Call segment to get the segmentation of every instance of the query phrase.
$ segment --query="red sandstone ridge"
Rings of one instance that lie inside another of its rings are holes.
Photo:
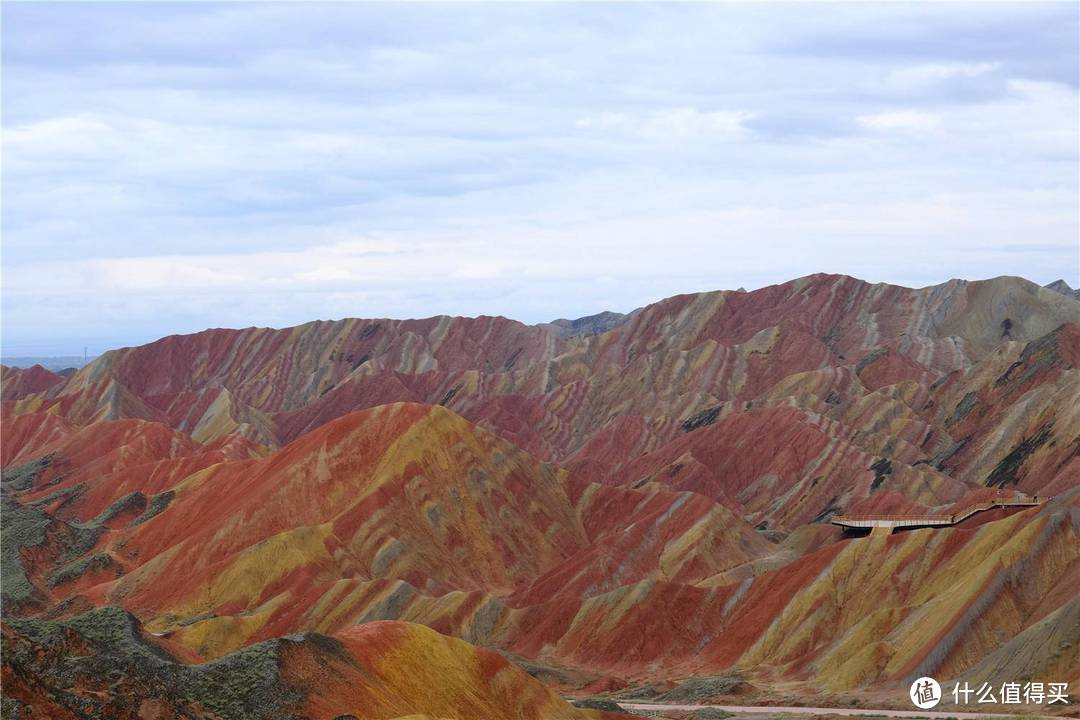
[[[673,297],[624,315],[534,327],[496,317],[316,322],[289,329],[210,330],[107,353],[67,379],[38,368],[2,372],[5,634],[30,654],[4,670],[31,692],[48,692],[25,673],[46,634],[64,622],[66,643],[109,606],[146,641],[184,663],[259,663],[253,649],[272,646],[282,669],[267,686],[309,715],[476,717],[478,697],[512,715],[570,712],[503,662],[458,641],[502,651],[562,687],[605,687],[737,672],[756,688],[778,683],[812,692],[900,687],[912,673],[994,676],[1014,652],[1048,672],[1075,678],[1080,644],[1073,605],[1080,577],[1080,301],[1016,278],[950,283],[918,290],[819,274],[748,293],[715,292]],[[990,513],[956,527],[852,538],[827,522],[835,514],[942,514],[993,494],[1019,492],[1054,498],[1040,507]],[[404,679],[418,663],[445,663],[445,704],[409,701],[420,691]],[[218,710],[177,705],[181,695],[148,694],[162,713]],[[342,688],[363,686],[364,702],[354,704]],[[80,686],[109,694],[88,675]]]
[[[51,388],[64,382],[63,376],[54,373],[39,365],[34,365],[28,369],[0,366],[0,400],[18,400],[36,394],[45,392]]]

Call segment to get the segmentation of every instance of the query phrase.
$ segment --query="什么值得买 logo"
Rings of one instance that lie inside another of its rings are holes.
[[[911,686],[909,693],[912,703],[917,707],[921,709],[929,709],[934,707],[941,701],[941,689],[939,684],[935,679],[928,677],[921,677],[914,681]]]

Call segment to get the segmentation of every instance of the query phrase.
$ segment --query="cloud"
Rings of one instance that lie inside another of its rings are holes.
[[[1076,8],[1064,5],[813,5],[794,13],[783,5],[483,5],[305,4],[3,4],[3,338],[6,345],[62,344],[66,338],[129,343],[213,325],[289,324],[331,315],[502,314],[531,321],[631,308],[667,294],[719,287],[751,287],[822,269],[910,283],[1010,272],[1046,282],[1077,266],[1078,122]],[[1019,237],[1037,239],[1044,252],[1005,252]]]
[[[1080,19],[1080,7],[1073,3],[999,3],[976,8],[970,5],[942,3],[931,5],[904,3],[877,5],[849,3],[830,13],[810,14],[797,32],[776,32],[769,45],[777,52],[802,57],[867,63],[875,65],[894,63],[933,65],[978,65],[995,62],[1010,76],[1066,84],[1074,88],[1080,85],[1080,66],[1073,61],[1063,62],[1063,58],[1075,58],[1080,50],[1080,36],[1075,32]]]
[[[998,70],[1002,64],[998,62],[982,62],[978,63],[935,63],[918,65],[901,68],[891,72],[891,80],[901,86],[922,86],[958,78],[976,78]]]
[[[745,136],[745,123],[754,117],[754,113],[746,111],[701,111],[690,106],[660,110],[638,115],[623,113],[602,113],[579,118],[575,124],[580,128],[605,132],[628,133],[652,142],[682,142],[701,139],[716,140],[735,140]]]
[[[867,129],[880,132],[896,132],[916,134],[925,134],[937,131],[941,125],[941,116],[932,113],[909,110],[901,110],[865,115],[861,115],[856,118],[857,123]]]

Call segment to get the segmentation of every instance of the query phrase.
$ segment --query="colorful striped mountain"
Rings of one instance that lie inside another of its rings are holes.
[[[556,695],[637,692],[702,677],[737,677],[743,697],[900,692],[913,677],[1014,680],[1016,674],[1080,681],[1080,300],[1012,277],[915,289],[816,274],[762,290],[681,295],[632,311],[531,327],[502,317],[316,321],[292,328],[216,329],[108,352],[73,374],[2,368],[4,702],[47,708],[50,717],[599,718],[600,712],[574,709]],[[837,526],[859,517],[951,518],[881,535]],[[221,680],[222,667],[241,674],[236,688]]]

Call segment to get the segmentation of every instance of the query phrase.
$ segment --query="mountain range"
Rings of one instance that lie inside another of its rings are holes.
[[[1015,276],[913,289],[823,273],[752,291],[721,291],[672,297],[636,310],[531,326],[501,317],[317,321],[290,328],[213,329],[105,353],[74,373],[3,367],[2,384],[4,704],[50,708],[50,717],[599,718],[602,711],[574,709],[557,695],[653,694],[699,678],[728,678],[743,698],[830,698],[905,691],[912,678],[1080,681],[1080,298],[1063,281],[1044,288]],[[950,513],[981,501],[1023,493],[1044,503],[982,512],[952,527],[857,535],[828,522],[837,515]]]

